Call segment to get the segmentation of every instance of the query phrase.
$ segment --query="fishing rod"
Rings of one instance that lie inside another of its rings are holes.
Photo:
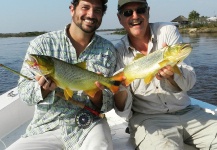
[[[64,93],[58,92],[57,91],[55,95],[67,101],[69,101],[73,104],[83,109],[85,109],[89,111],[95,115],[101,118],[104,118],[105,116],[105,115],[96,111],[82,103],[73,99],[74,98],[68,98],[70,99],[66,100],[63,94]]]
[[[33,80],[32,79],[14,70],[2,64],[0,64],[0,66],[16,74],[25,78],[29,80]]]

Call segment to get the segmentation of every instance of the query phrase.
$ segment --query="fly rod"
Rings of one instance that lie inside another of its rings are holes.
[[[14,70],[2,64],[0,64],[0,66],[16,74],[25,78],[29,80],[33,80],[32,79]]]

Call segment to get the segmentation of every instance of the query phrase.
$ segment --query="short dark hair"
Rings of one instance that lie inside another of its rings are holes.
[[[107,4],[106,6],[107,0],[103,0],[102,3],[102,7],[103,15],[105,13],[107,9]],[[73,8],[76,8],[80,1],[81,0],[72,0],[71,4],[75,7]]]

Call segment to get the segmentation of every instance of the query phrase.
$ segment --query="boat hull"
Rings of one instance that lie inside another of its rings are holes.
[[[0,96],[0,115],[1,121],[0,136],[1,140],[0,145],[0,149],[6,148],[7,147],[17,140],[23,134],[24,134],[26,127],[32,118],[34,113],[34,107],[32,106],[28,106],[20,100],[18,95],[17,92],[17,88],[15,88],[11,90]],[[133,144],[133,139],[131,139],[129,134],[125,133],[125,130],[128,124],[125,120],[117,115],[116,114],[114,110],[109,111],[111,112],[106,113],[106,115],[109,125],[111,128],[112,138],[113,140],[114,150],[119,150],[123,149],[128,150],[133,150],[136,148]],[[205,109],[206,112],[211,113],[216,116],[217,112],[217,107],[213,105],[201,101],[193,98],[191,98],[191,103],[194,105],[198,105]],[[185,150],[197,150],[194,148],[186,145]]]

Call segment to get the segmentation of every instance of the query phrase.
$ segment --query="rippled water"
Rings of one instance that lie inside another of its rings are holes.
[[[21,69],[22,63],[28,46],[28,42],[34,38],[0,38],[0,64],[4,64],[5,66],[9,67],[18,71]],[[16,75],[0,67],[0,94],[1,94],[13,88],[17,85],[18,75]]]
[[[195,69],[197,76],[197,80],[196,84],[193,89],[188,92],[189,95],[193,97],[213,104],[217,104],[217,34],[193,34],[189,35],[183,35],[184,41],[192,44],[193,48],[193,51],[189,57],[191,58],[192,65]],[[26,50],[28,46],[28,42],[35,37],[29,38],[0,38],[0,63],[19,71],[21,67]],[[18,76],[0,67],[0,94],[4,93],[17,85]],[[112,35],[107,32],[99,32],[97,33],[108,39],[112,41],[114,44],[117,43],[122,36],[120,35]]]
[[[195,69],[197,77],[197,81],[195,86],[194,86],[192,90],[189,91],[189,95],[193,97],[216,105],[217,103],[217,35],[216,33],[214,34],[199,34],[183,35],[185,41],[189,42],[191,43],[193,47],[193,51],[191,55],[190,56],[192,64],[192,65]]]

